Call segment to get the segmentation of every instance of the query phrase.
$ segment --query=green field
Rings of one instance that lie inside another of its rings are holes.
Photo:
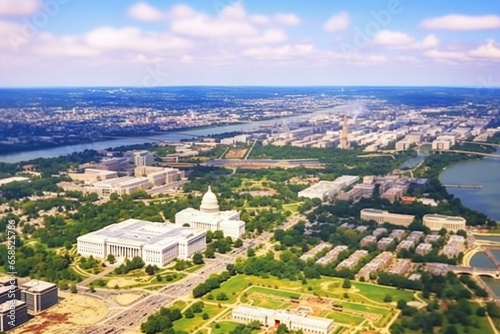
[[[215,328],[213,325],[212,328],[211,334],[228,334],[237,327],[238,323],[231,322],[227,321],[221,321],[223,322],[219,322],[220,328]],[[253,333],[257,333],[257,331],[253,331]]]
[[[338,322],[344,324],[353,325],[357,325],[361,324],[365,320],[363,317],[355,315],[345,313],[336,311],[332,311],[325,315],[326,318],[332,319],[336,322]]]
[[[397,301],[401,299],[408,301],[412,300],[414,292],[410,290],[399,290],[394,288],[371,284],[367,283],[357,282],[352,282],[352,286],[360,290],[360,294],[374,301],[382,303],[384,302],[384,297],[387,295],[391,295],[393,300]]]
[[[210,304],[205,303],[202,313],[195,313],[195,318],[186,318],[184,317],[174,322],[174,329],[183,330],[189,333],[193,333],[205,324],[209,320],[205,320],[201,317],[203,313],[207,313],[210,319],[211,319],[218,314],[227,310],[227,308],[220,308],[216,305]]]

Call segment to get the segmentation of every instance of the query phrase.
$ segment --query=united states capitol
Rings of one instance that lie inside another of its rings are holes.
[[[98,258],[105,258],[110,254],[121,260],[137,256],[142,258],[146,264],[164,266],[177,258],[182,259],[187,259],[197,252],[203,252],[206,247],[206,231],[212,231],[221,230],[226,237],[239,238],[245,231],[245,222],[239,219],[240,213],[236,211],[219,211],[218,199],[209,186],[208,191],[204,194],[199,210],[188,208],[176,213],[176,224],[153,222],[135,219],[130,219],[107,226],[101,229],[84,235],[77,238],[77,247],[78,253],[84,256],[92,256]]]

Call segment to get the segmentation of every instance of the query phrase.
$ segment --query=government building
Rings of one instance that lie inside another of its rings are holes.
[[[136,256],[141,257],[146,264],[156,265],[162,267],[177,258],[183,259],[187,259],[197,252],[203,252],[206,247],[206,232],[194,228],[182,227],[173,224],[152,222],[134,219],[129,219],[122,222],[107,226],[102,229],[86,234],[77,238],[77,249],[79,254],[104,259],[110,254],[114,255],[117,259],[131,258]]]
[[[360,210],[360,218],[368,221],[372,220],[380,224],[387,222],[388,223],[395,225],[407,227],[413,222],[415,217],[414,215],[410,215],[391,213],[387,211],[377,209],[368,208]]]
[[[283,323],[291,330],[301,330],[305,333],[310,334],[330,334],[334,329],[334,324],[333,320],[293,313],[283,310],[275,310],[258,307],[246,306],[239,305],[235,307],[232,312],[232,318],[237,321],[247,323],[254,321],[259,321],[264,327],[276,327]]]
[[[423,224],[428,227],[433,231],[438,231],[443,228],[449,231],[457,232],[459,230],[466,230],[466,221],[463,217],[457,216],[450,216],[435,214],[428,214],[423,216]]]
[[[219,211],[218,199],[209,186],[207,191],[204,195],[202,199],[201,205],[199,210],[192,208],[187,208],[178,212],[175,216],[175,224],[180,227],[185,226],[206,231],[215,231],[219,230],[223,232],[224,236],[228,236],[234,239],[239,239],[245,232],[245,222],[240,219],[240,212],[236,211]]]

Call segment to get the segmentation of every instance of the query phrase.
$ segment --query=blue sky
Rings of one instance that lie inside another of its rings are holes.
[[[0,5],[0,87],[78,86],[151,86],[196,85],[423,85],[487,87],[500,86],[500,0],[459,1],[399,0],[326,1],[254,0],[143,1],[125,0],[1,0]]]

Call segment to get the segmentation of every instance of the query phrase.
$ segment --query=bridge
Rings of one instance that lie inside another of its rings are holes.
[[[489,248],[483,248],[483,250],[490,261],[492,261],[495,266],[499,269],[500,269],[500,261],[498,261],[498,260],[491,251],[491,249]]]
[[[139,135],[126,136],[110,135],[102,135],[103,138],[118,139],[142,139],[150,141],[163,142],[167,141],[166,139],[162,139],[153,137],[153,135],[175,135],[191,137],[198,138],[204,136],[190,133],[180,132],[146,132],[146,133]]]
[[[483,185],[469,184],[444,184],[442,185],[446,188],[456,188],[473,189],[480,189],[484,187]]]
[[[396,160],[395,156],[391,154],[375,153],[372,154],[358,155],[356,156],[359,158],[366,158],[383,157],[390,157],[394,160]]]
[[[456,274],[467,274],[475,276],[488,276],[496,279],[500,279],[500,269],[482,268],[471,267],[461,266],[454,266],[450,265],[449,267],[449,271],[451,271]]]
[[[488,142],[472,141],[458,140],[458,142],[472,144],[482,145],[485,146],[500,147],[500,144],[490,143]]]
[[[447,152],[463,154],[471,155],[475,155],[491,157],[500,158],[500,154],[488,153],[477,152],[458,150],[446,150],[444,151],[432,151],[435,152]]]

